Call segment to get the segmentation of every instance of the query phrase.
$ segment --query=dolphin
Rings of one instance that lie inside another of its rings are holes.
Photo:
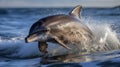
[[[49,16],[42,18],[33,24],[30,29],[29,34],[25,39],[26,43],[33,42],[38,42],[38,46],[40,51],[45,53],[47,52],[46,50],[48,45],[47,42],[57,43],[58,44],[64,47],[65,49],[70,50],[72,49],[69,46],[69,44],[80,43],[82,44],[83,41],[87,41],[92,39],[93,38],[93,34],[91,30],[83,23],[81,21],[81,14],[80,14],[82,7],[83,6],[79,5],[75,7],[69,14],[65,15],[66,14],[61,14]]]

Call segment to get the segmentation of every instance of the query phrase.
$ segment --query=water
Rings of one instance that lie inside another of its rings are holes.
[[[1,8],[0,11],[0,67],[41,67],[39,66],[47,67],[45,66],[52,67],[60,66],[77,67],[82,67],[80,66],[86,67],[88,66],[91,67],[101,66],[99,67],[114,66],[119,67],[120,65],[119,66],[120,60],[119,62],[120,56],[120,51],[119,49],[115,50],[111,49],[113,50],[104,51],[106,50],[101,50],[101,52],[98,52],[85,55],[81,56],[78,58],[72,58],[78,63],[73,62],[69,63],[63,63],[46,65],[42,65],[40,64],[41,58],[38,57],[42,54],[38,51],[37,43],[26,43],[25,44],[24,39],[27,35],[32,24],[41,18],[44,17],[52,15],[61,14],[67,14],[73,9],[71,8]],[[106,42],[110,44],[107,44],[113,47],[117,45],[115,44],[119,44],[120,32],[120,8],[118,7],[114,8],[83,8],[82,15],[82,21],[94,32],[95,36],[97,36],[96,42]],[[52,48],[55,48],[53,44],[51,44],[49,49],[52,53]],[[58,50],[59,53],[59,51],[62,52],[58,54],[63,54],[64,52],[65,51]],[[98,46],[102,48],[102,45]],[[104,46],[103,48],[105,49]],[[97,45],[96,43],[95,45]]]

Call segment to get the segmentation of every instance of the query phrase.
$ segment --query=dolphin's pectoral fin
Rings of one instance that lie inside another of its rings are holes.
[[[58,37],[54,36],[53,37],[61,46],[65,47],[65,48],[70,50],[72,48],[70,48],[63,43]]]
[[[38,42],[38,47],[41,52],[46,53],[47,53],[47,49],[48,45],[46,42]]]
[[[80,17],[80,13],[82,6],[80,5],[76,6],[69,14],[75,16],[79,18],[82,18]]]

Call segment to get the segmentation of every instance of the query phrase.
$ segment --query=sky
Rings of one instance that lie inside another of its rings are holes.
[[[112,7],[120,5],[120,0],[0,0],[0,7],[70,7],[78,5],[82,5],[84,7]]]

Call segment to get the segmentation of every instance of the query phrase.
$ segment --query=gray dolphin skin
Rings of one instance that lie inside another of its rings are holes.
[[[44,53],[48,52],[46,50],[48,45],[47,42],[57,43],[58,44],[62,46],[68,50],[72,50],[71,49],[69,46],[69,44],[80,43],[89,39],[90,40],[92,39],[93,35],[91,31],[85,24],[80,21],[81,15],[80,17],[80,12],[82,7],[80,5],[76,6],[68,15],[61,14],[49,16],[41,19],[36,22],[32,25],[30,29],[29,34],[25,39],[26,43],[31,42],[38,42],[38,46],[40,51],[42,52],[46,52]]]

